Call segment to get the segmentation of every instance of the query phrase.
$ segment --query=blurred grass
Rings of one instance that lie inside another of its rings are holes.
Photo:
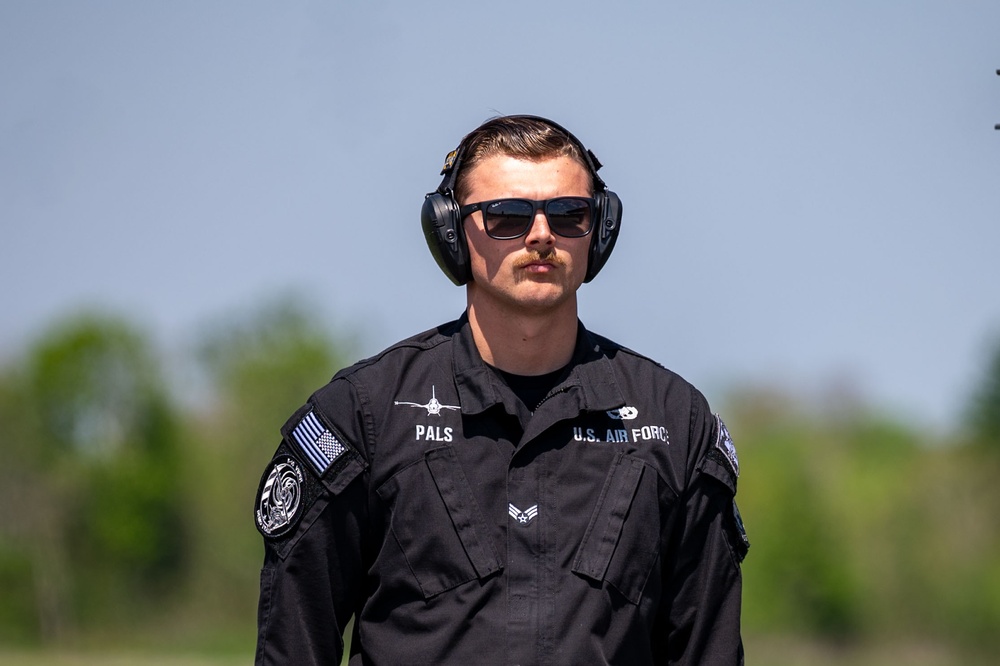
[[[793,636],[764,637],[752,636],[746,638],[747,666],[883,666],[890,663],[896,666],[984,666],[995,662],[990,658],[962,654],[947,646],[932,643],[906,642],[847,645],[803,640]],[[252,652],[222,656],[189,654],[161,655],[138,653],[118,653],[43,651],[5,651],[0,648],[0,666],[230,666],[251,664],[253,660]]]
[[[32,651],[14,652],[0,651],[0,665],[5,666],[184,666],[244,666],[253,662],[253,652],[242,655],[212,656],[192,655],[172,655],[168,656],[130,653],[112,654],[93,652]]]
[[[745,637],[746,665],[751,666],[883,666],[891,664],[895,666],[985,666],[996,663],[992,657],[962,653],[953,646],[928,642],[911,641],[901,642],[882,642],[855,644],[840,644],[821,641],[811,641],[798,636],[791,635],[773,637],[755,636]]]

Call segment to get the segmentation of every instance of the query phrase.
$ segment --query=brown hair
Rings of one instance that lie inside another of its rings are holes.
[[[539,118],[520,116],[500,116],[488,120],[462,140],[463,158],[455,183],[455,199],[462,202],[467,191],[467,176],[476,165],[489,157],[503,155],[531,161],[536,161],[565,156],[576,161],[587,170],[591,180],[591,191],[594,190],[593,175],[576,144],[561,128],[555,127]]]

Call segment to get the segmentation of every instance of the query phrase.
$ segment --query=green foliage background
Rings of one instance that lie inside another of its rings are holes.
[[[263,548],[250,516],[259,476],[278,442],[278,428],[311,392],[353,359],[352,344],[317,321],[302,303],[278,301],[208,326],[192,353],[167,360],[148,334],[125,317],[91,312],[57,322],[0,371],[0,507],[0,662],[6,650],[60,649],[202,654],[250,658],[254,644],[258,574]],[[775,655],[818,644],[837,655],[861,646],[907,645],[914,656],[893,652],[896,663],[988,663],[1000,636],[1000,389],[1000,343],[969,403],[968,431],[932,436],[859,405],[806,406],[774,389],[743,387],[720,401],[740,452],[742,473],[738,498],[753,545],[744,566],[744,625],[752,663],[821,663],[817,654],[783,661]],[[940,662],[926,660],[926,653],[945,654]]]

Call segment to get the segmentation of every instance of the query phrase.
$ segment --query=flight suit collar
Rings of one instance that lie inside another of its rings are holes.
[[[625,406],[625,400],[616,380],[613,366],[606,351],[578,320],[578,331],[575,349],[571,361],[572,369],[567,377],[555,390],[561,401],[567,398],[574,399],[580,411],[607,411]],[[499,379],[483,360],[475,344],[467,313],[463,314],[453,335],[453,366],[462,412],[466,414],[478,414],[503,401]]]

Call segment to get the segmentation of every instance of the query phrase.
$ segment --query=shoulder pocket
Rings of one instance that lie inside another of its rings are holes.
[[[489,530],[459,461],[449,446],[426,451],[423,460],[412,463],[389,479],[377,490],[378,496],[391,507],[391,529],[425,598],[429,598],[469,581],[488,577],[501,569],[501,563],[491,540]]]
[[[654,563],[659,555],[661,524],[661,516],[657,474],[638,459],[620,453],[609,471],[597,503],[572,567],[574,573],[598,582],[605,581],[616,589],[631,603],[638,604]]]
[[[710,478],[712,483],[721,488],[719,493],[724,496],[728,506],[723,510],[722,521],[724,533],[735,563],[740,566],[747,554],[750,546],[749,539],[740,513],[735,500],[736,479],[731,467],[727,466],[724,460],[720,460],[717,453],[712,449],[699,466],[698,472]]]

